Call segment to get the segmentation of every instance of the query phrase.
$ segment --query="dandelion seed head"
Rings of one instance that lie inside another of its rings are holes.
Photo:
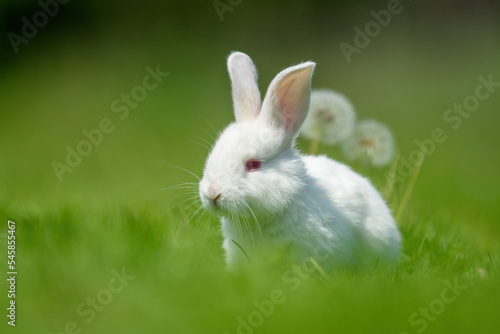
[[[343,95],[335,91],[324,89],[312,91],[311,96],[310,107],[308,115],[301,129],[301,135],[312,140],[318,140],[323,143],[332,145],[337,143],[348,137],[352,132],[355,122],[356,117],[354,108],[348,99]]]
[[[391,131],[383,124],[377,121],[368,119],[358,122],[353,131],[352,135],[342,143],[342,149],[347,158],[354,161],[359,161],[374,166],[382,166],[388,164],[391,160],[394,154],[394,140]]]

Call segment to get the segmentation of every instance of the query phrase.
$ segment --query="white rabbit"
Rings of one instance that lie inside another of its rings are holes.
[[[305,261],[313,257],[327,271],[349,268],[374,267],[379,263],[394,264],[400,252],[401,237],[390,211],[379,193],[369,181],[342,164],[323,156],[313,156],[301,155],[294,147],[294,140],[308,112],[310,97],[311,76],[316,63],[306,62],[288,68],[279,73],[271,83],[262,104],[257,82],[257,72],[251,59],[245,53],[235,52],[228,57],[228,69],[232,85],[232,95],[236,122],[231,124],[222,132],[207,159],[199,189],[200,198],[205,208],[221,217],[226,263],[231,270],[257,256],[259,247],[265,244],[277,245],[287,250],[288,261],[295,262]]]

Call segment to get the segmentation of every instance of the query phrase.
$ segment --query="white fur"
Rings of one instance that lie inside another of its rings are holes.
[[[311,78],[315,63],[308,62],[285,69],[271,83],[261,108],[260,101],[256,102],[257,77],[255,68],[249,57],[241,53],[233,53],[227,60],[232,82],[236,122],[231,124],[222,132],[206,162],[203,178],[199,184],[200,197],[205,208],[221,216],[227,266],[234,268],[257,256],[262,245],[267,244],[280,247],[287,251],[288,261],[295,262],[305,260],[311,257],[319,259],[325,270],[374,266],[377,261],[383,263],[394,263],[399,254],[401,238],[395,222],[385,202],[370,182],[344,165],[323,156],[303,156],[293,146],[293,142],[308,112]],[[250,158],[262,161],[260,171],[246,172],[245,164]],[[247,95],[243,90],[242,86],[251,89]],[[245,108],[244,103],[252,105]],[[257,112],[252,111],[258,106]]]
[[[228,58],[227,62],[228,70],[232,84],[233,106],[235,110],[236,120],[237,122],[247,119],[252,119],[256,117],[260,111],[261,105],[261,101],[260,92],[257,85],[257,72],[253,63],[249,56],[240,52],[233,52]]]

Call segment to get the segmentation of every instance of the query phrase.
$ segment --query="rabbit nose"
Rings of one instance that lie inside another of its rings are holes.
[[[216,207],[217,207],[217,200],[221,197],[221,193],[219,189],[217,189],[217,187],[213,185],[210,185],[208,191],[208,196],[213,202]]]

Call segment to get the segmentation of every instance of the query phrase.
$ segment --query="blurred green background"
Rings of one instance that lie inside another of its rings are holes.
[[[312,280],[304,288],[287,294],[288,299],[254,333],[298,332],[329,333],[339,332],[414,333],[422,327],[409,324],[408,316],[440,295],[444,279],[467,281],[468,290],[425,328],[426,333],[492,331],[499,304],[497,271],[500,206],[500,130],[500,86],[455,130],[442,120],[445,111],[474,93],[480,76],[500,81],[500,4],[492,0],[470,1],[400,1],[401,11],[347,63],[339,45],[344,42],[354,45],[355,27],[364,28],[373,18],[370,12],[387,9],[389,1],[221,1],[228,9],[219,15],[212,1],[71,1],[59,7],[56,13],[15,51],[8,34],[22,35],[25,16],[30,22],[42,6],[37,1],[5,0],[0,2],[0,196],[1,233],[5,235],[8,218],[18,223],[18,327],[1,324],[6,330],[30,333],[59,333],[73,319],[84,333],[155,332],[190,333],[236,333],[238,316],[244,317],[254,310],[253,300],[264,300],[282,282],[261,272],[233,277],[224,271],[216,218],[204,216],[187,224],[196,207],[182,210],[189,202],[170,208],[185,198],[182,190],[159,190],[183,182],[197,182],[192,176],[167,164],[179,166],[200,175],[208,150],[201,144],[233,120],[229,80],[225,66],[226,57],[233,49],[250,54],[259,69],[261,93],[282,68],[310,59],[317,63],[312,88],[333,88],[345,94],[355,105],[359,118],[376,118],[391,127],[403,158],[416,148],[414,140],[429,138],[436,126],[444,129],[449,138],[425,161],[401,227],[407,241],[400,272],[393,277],[345,278],[326,284]],[[81,131],[96,129],[103,118],[110,118],[115,127],[60,183],[52,166],[54,161],[65,163],[67,145],[74,148],[85,138]],[[90,324],[75,312],[79,304],[106,287],[114,271],[125,267],[135,278]],[[122,120],[110,104],[142,84],[150,66],[170,74]],[[386,170],[370,172],[375,184],[382,187]],[[337,148],[322,147],[321,152],[343,161]],[[3,278],[0,284],[4,311],[7,287]],[[306,151],[310,142],[299,139],[299,147]],[[6,263],[6,251],[1,250],[2,263]],[[6,249],[5,236],[0,243]]]

